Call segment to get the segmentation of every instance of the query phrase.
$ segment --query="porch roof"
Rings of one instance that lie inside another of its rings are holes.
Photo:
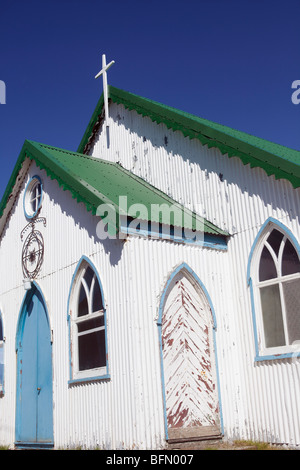
[[[140,178],[125,169],[119,164],[78,153],[27,140],[24,144],[0,204],[0,217],[2,217],[13,192],[21,169],[26,159],[33,160],[39,168],[44,169],[49,177],[56,180],[63,190],[67,190],[71,192],[73,198],[85,205],[86,209],[96,216],[98,207],[103,204],[109,204],[115,211],[118,217],[110,220],[109,215],[105,218],[117,232],[120,228],[120,216],[124,215],[136,218],[130,210],[134,204],[140,204],[144,210],[139,214],[138,219],[162,224],[175,226],[184,229],[197,229],[201,232],[212,235],[227,237],[228,233],[178,203],[167,195]],[[170,210],[152,210],[154,204],[156,208],[163,208],[175,209],[176,217],[170,220]],[[126,205],[119,204],[121,196],[126,197]]]

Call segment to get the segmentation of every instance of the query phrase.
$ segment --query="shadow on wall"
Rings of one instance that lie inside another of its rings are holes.
[[[97,226],[100,221],[100,217],[92,214],[92,212],[87,210],[85,204],[82,202],[77,202],[76,199],[73,199],[71,193],[67,190],[60,189],[56,180],[50,181],[45,173],[44,182],[44,186],[49,195],[51,201],[54,205],[58,205],[62,214],[71,219],[74,226],[81,230],[86,231],[94,246],[93,250],[97,250],[97,246],[102,246],[106,254],[109,254],[109,257],[111,266],[116,266],[121,259],[123,249],[126,239],[111,239],[113,238],[100,239],[97,235]],[[63,243],[63,238],[60,230],[56,230],[57,244]],[[57,194],[57,198],[53,198],[53,194]],[[48,182],[52,187],[47,188]]]

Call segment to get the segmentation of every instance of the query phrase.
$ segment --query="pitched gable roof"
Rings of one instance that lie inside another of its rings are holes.
[[[165,194],[123,168],[118,164],[85,155],[30,141],[26,139],[0,204],[0,218],[3,217],[5,211],[10,209],[13,202],[11,198],[23,165],[28,159],[35,161],[36,165],[45,170],[50,179],[55,179],[62,188],[71,192],[73,198],[85,204],[87,210],[96,216],[98,206],[102,204],[110,204],[115,210],[117,217],[110,221],[116,231],[120,230],[119,221],[119,216],[125,214],[119,204],[119,196],[127,196],[127,208],[137,203],[142,204],[147,210],[147,215],[140,218],[147,221],[170,225],[170,220],[167,213],[159,212],[156,217],[151,210],[151,205],[177,207],[181,211],[182,217],[176,225],[183,229],[192,229],[199,226],[204,233],[223,237],[229,235],[205,219],[188,210]],[[184,217],[184,213],[191,217]]]
[[[239,157],[244,164],[248,164],[252,167],[259,167],[265,170],[268,175],[274,175],[276,179],[286,179],[296,188],[300,186],[300,151],[294,150],[228,127],[213,122],[139,96],[113,87],[109,85],[109,97],[114,103],[123,104],[128,110],[134,110],[143,116],[148,116],[153,122],[163,123],[169,128],[181,131],[183,135],[200,140],[203,145],[218,148],[222,154],[226,154],[230,157],[234,156]],[[101,124],[101,116],[103,105],[103,94],[98,103],[78,148],[78,152],[86,153],[95,133]]]

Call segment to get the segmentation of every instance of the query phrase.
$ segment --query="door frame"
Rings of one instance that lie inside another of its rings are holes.
[[[204,285],[197,275],[186,263],[182,263],[173,271],[164,287],[160,300],[157,323],[159,335],[160,363],[161,361],[161,373],[162,387],[163,401],[164,423],[166,440],[169,440],[168,429],[166,400],[165,385],[164,370],[162,336],[162,325],[165,301],[169,291],[169,287],[176,275],[182,271],[187,273],[188,277],[193,279],[197,285],[203,292],[212,314],[214,354],[215,356],[215,363],[216,381],[218,401],[219,407],[220,429],[221,434],[224,435],[223,419],[221,399],[219,375],[216,339],[216,333],[217,325],[215,311],[209,294]]]
[[[52,440],[46,443],[41,442],[25,444],[27,443],[17,442],[16,438],[20,424],[19,408],[17,403],[20,384],[20,374],[18,356],[18,351],[20,347],[20,341],[22,340],[26,319],[26,305],[35,294],[37,291],[41,297],[44,307],[49,327],[51,346],[51,378],[52,382],[51,386],[52,392],[52,404],[53,402],[53,361],[52,338],[52,332],[50,320],[47,303],[44,295],[40,287],[36,281],[31,281],[31,289],[25,293],[19,312],[17,324],[15,344],[16,356],[16,402],[15,425],[15,445],[19,448],[54,448],[54,439],[53,418],[52,421]]]

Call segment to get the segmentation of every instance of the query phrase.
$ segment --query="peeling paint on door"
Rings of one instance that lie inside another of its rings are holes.
[[[219,422],[218,413],[218,401],[212,333],[212,324],[211,311],[203,293],[199,292],[201,288],[191,281],[182,269],[175,277],[169,287],[164,306],[162,321],[162,346],[166,408],[166,417],[169,437],[174,433],[183,438],[189,436],[205,435],[206,428],[209,434],[213,428],[217,431]]]

